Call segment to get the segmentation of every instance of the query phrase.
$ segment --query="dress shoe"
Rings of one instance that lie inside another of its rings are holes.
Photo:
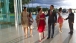
[[[47,39],[50,39],[50,37],[47,37]]]
[[[74,34],[72,33],[74,32],[69,32],[70,35]]]
[[[50,37],[53,38],[53,37],[54,36]]]
[[[70,31],[69,34],[71,33]]]

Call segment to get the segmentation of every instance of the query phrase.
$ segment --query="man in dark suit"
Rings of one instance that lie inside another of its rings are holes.
[[[69,15],[65,20],[69,19],[68,20],[70,30],[69,34],[73,34],[73,29],[74,17],[74,12],[73,14],[72,9],[67,10],[69,11]]]
[[[48,19],[48,35],[47,39],[49,39],[50,38],[50,34],[51,34],[51,37],[52,39],[54,35],[54,30],[55,24],[57,21],[57,17],[55,9],[54,11],[54,6],[52,4],[50,7],[50,10],[48,10],[48,14],[45,16],[49,16]],[[52,31],[52,35],[51,33],[51,29]],[[52,28],[51,27],[52,25]]]

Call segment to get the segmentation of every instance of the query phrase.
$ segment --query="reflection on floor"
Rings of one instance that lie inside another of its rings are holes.
[[[18,28],[15,28],[14,26],[7,25],[6,28],[4,28],[2,29],[0,28],[0,43],[40,43],[38,42],[38,32],[37,32],[36,22],[33,23],[34,26],[34,29],[33,29],[33,37],[30,37],[30,35],[28,34],[29,37],[27,39],[25,37],[22,29],[22,26],[21,25],[18,26]],[[46,26],[45,36],[46,36],[46,38],[44,40],[43,39],[41,43],[76,43],[76,28],[75,28],[75,25],[76,23],[74,23],[74,32],[72,36],[67,33],[69,32],[69,26],[68,26],[68,21],[64,21],[64,24],[63,24],[62,30],[64,31],[61,33],[58,32],[58,24],[55,26],[55,34],[54,34],[54,38],[47,39],[47,26]],[[76,21],[76,18],[75,21]],[[2,26],[5,27],[5,26]],[[76,17],[76,15],[75,16]],[[46,20],[47,21],[47,20]],[[29,32],[28,33],[29,33]]]

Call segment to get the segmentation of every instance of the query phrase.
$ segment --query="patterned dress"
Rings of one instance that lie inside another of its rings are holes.
[[[29,23],[28,24],[29,19],[28,21],[28,14],[29,16],[28,12],[23,11],[21,15],[21,22],[23,26],[24,27],[28,27]]]

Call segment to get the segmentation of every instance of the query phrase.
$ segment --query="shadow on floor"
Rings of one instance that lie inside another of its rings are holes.
[[[49,43],[54,39],[52,38],[48,39],[46,39],[42,42],[40,43]],[[55,32],[54,37],[59,34],[58,30],[56,28]],[[35,43],[39,43],[38,39]],[[50,35],[50,37],[51,37],[51,36]],[[47,38],[47,37],[46,36],[46,38]]]
[[[67,38],[65,39],[63,43],[69,43],[71,38],[72,38],[72,35],[69,34]]]

